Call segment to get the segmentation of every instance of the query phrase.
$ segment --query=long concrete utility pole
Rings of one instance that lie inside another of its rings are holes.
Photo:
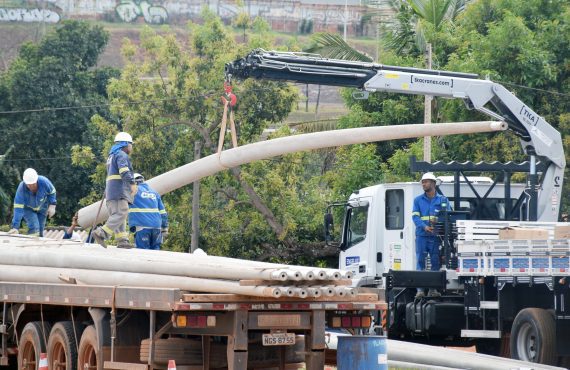
[[[231,149],[205,157],[167,172],[147,181],[150,186],[160,194],[165,194],[205,177],[227,169],[255,161],[295,152],[362,143],[395,140],[429,136],[439,136],[500,131],[506,130],[507,126],[504,122],[494,121],[484,121],[480,122],[442,123],[429,125],[419,124],[357,128],[319,132],[285,137],[254,143]],[[105,221],[108,217],[106,207],[100,207],[100,201],[79,210],[79,216],[78,223],[83,227],[90,227]]]

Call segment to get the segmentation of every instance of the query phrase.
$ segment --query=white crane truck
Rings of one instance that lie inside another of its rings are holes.
[[[412,161],[412,171],[438,171],[454,173],[453,179],[443,181],[438,190],[449,198],[453,211],[442,213],[437,231],[442,240],[442,271],[415,271],[415,227],[412,221],[412,201],[422,190],[419,183],[382,184],[355,191],[348,201],[339,203],[345,209],[339,246],[340,251],[339,268],[354,271],[356,285],[384,289],[388,308],[381,315],[382,326],[389,337],[418,342],[461,346],[476,344],[479,351],[491,354],[500,354],[523,360],[551,364],[570,356],[570,331],[569,248],[568,239],[555,240],[553,230],[558,224],[565,159],[560,133],[540,116],[500,84],[469,74],[329,59],[310,54],[256,51],[226,66],[227,78],[253,78],[358,88],[361,96],[377,91],[416,94],[462,99],[466,106],[507,124],[509,130],[518,136],[529,161],[522,163],[429,163]],[[498,229],[506,226],[522,226],[530,228],[546,228],[550,234],[543,240],[498,240]],[[441,297],[415,298],[416,288],[434,288],[443,293]],[[511,175],[516,172],[528,173],[528,184],[511,184]],[[466,176],[470,172],[494,172],[499,174],[495,180]],[[325,216],[326,239],[331,242],[332,214],[329,207]]]

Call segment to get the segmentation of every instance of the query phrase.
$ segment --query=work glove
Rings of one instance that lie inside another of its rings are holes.
[[[12,234],[14,235],[19,234],[19,230],[14,228],[10,229],[8,232],[8,234]]]
[[[133,197],[135,196],[138,190],[138,188],[137,184],[131,184],[131,193]]]
[[[52,205],[49,205],[47,212],[48,217],[51,218],[55,215],[56,211],[56,205],[54,204],[50,204]]]
[[[161,228],[161,232],[163,243],[165,240],[168,236],[168,228],[163,228],[162,230]]]

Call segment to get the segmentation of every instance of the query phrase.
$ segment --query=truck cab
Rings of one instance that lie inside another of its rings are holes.
[[[420,182],[402,182],[389,184],[379,184],[361,189],[351,195],[345,206],[340,244],[339,268],[354,272],[353,284],[357,286],[382,288],[385,284],[382,275],[390,270],[414,270],[416,266],[415,243],[415,226],[412,220],[412,209],[414,198],[423,193]],[[447,197],[455,211],[464,211],[470,219],[493,220],[506,219],[505,184],[494,184],[490,177],[468,177],[469,183],[463,178],[459,185],[460,191],[459,207],[455,207],[454,184],[454,176],[440,176],[438,191]],[[512,183],[510,187],[511,204],[515,204],[525,189],[525,184]],[[482,198],[480,194],[488,194]]]

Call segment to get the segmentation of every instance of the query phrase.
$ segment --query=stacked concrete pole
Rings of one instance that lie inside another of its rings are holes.
[[[0,232],[0,280],[42,283],[59,283],[72,281],[77,284],[94,285],[116,285],[164,288],[177,288],[194,292],[227,293],[274,298],[285,297],[333,299],[356,295],[353,289],[347,286],[351,284],[350,275],[337,270],[284,265],[184,253],[161,251],[130,250],[113,248],[106,249],[97,245],[22,236],[15,236]]]

